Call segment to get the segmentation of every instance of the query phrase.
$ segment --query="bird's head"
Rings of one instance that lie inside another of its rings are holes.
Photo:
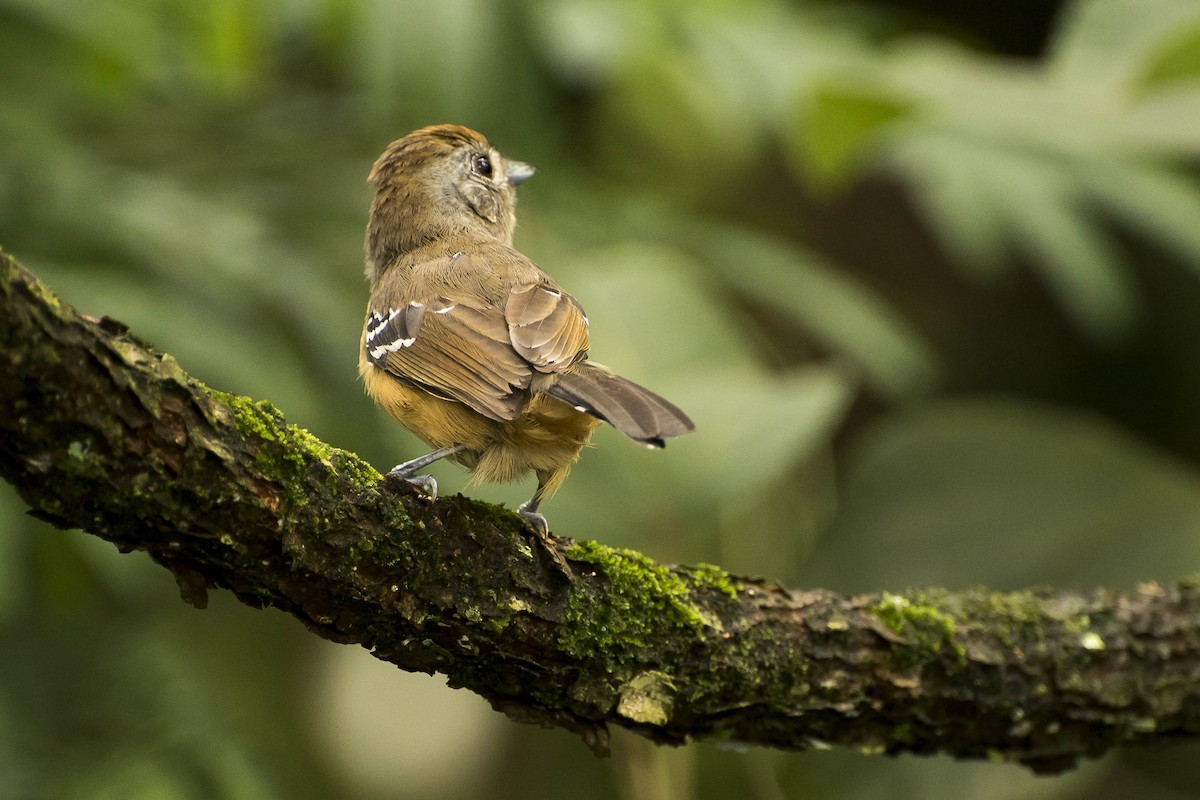
[[[515,224],[516,186],[535,173],[531,165],[503,157],[480,133],[462,126],[445,124],[422,128],[390,144],[373,165],[368,179],[376,188],[367,240],[368,258],[393,256],[446,235],[465,234],[491,237],[511,245]]]

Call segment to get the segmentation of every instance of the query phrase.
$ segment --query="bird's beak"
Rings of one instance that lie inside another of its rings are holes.
[[[533,166],[527,163],[516,161],[509,161],[507,165],[507,178],[509,183],[514,186],[524,182],[534,174],[536,170]]]

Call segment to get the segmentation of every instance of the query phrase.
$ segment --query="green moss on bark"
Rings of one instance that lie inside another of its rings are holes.
[[[884,594],[880,601],[867,609],[903,641],[893,650],[901,668],[913,668],[940,659],[947,653],[952,654],[955,661],[961,664],[966,660],[966,649],[956,640],[957,628],[954,613],[946,608],[944,599],[922,592],[913,592],[908,595]]]
[[[558,642],[566,653],[582,659],[592,659],[602,656],[610,660],[610,672],[622,671],[623,661],[640,659],[648,645],[685,634],[697,637],[720,627],[720,621],[693,599],[693,594],[707,589],[736,597],[735,584],[717,570],[703,569],[678,573],[657,564],[635,551],[610,548],[595,542],[585,541],[573,544],[565,554],[571,560],[592,565],[594,572],[582,571],[572,588],[568,605],[563,617],[563,633]],[[598,574],[603,577],[603,584],[588,579]]]
[[[279,446],[261,449],[256,457],[257,464],[265,473],[299,476],[305,470],[310,459],[337,469],[339,475],[359,487],[368,487],[381,480],[382,475],[369,464],[353,454],[330,446],[299,426],[287,423],[281,411],[268,401],[254,401],[249,398],[199,385],[201,389],[212,398],[227,406],[232,413],[232,421],[239,431],[246,435],[274,443]]]

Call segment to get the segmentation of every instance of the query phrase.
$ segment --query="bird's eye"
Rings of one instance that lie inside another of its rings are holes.
[[[486,155],[477,155],[474,160],[473,166],[476,172],[486,177],[491,177],[493,170],[492,164],[490,158]]]

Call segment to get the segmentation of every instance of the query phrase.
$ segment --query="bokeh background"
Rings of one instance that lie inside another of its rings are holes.
[[[454,121],[482,129],[505,153],[540,166],[522,190],[518,244],[582,300],[593,322],[594,357],[672,398],[694,415],[699,431],[652,455],[606,429],[547,511],[554,528],[674,562],[706,561],[795,584],[858,592],[918,586],[1133,586],[1140,580],[1171,581],[1200,568],[1200,11],[1196,0],[1011,0],[1001,3],[815,0],[0,0],[0,243],[85,313],[114,315],[212,386],[273,401],[295,423],[385,469],[422,448],[364,398],[354,369],[365,294],[361,250],[370,163],[389,141],[428,123]],[[437,677],[405,675],[357,649],[320,642],[278,611],[252,611],[219,592],[205,613],[185,607],[166,571],[77,532],[55,532],[29,519],[11,489],[0,485],[0,798],[574,798],[668,800],[712,798],[1200,798],[1200,746],[1120,752],[1057,778],[1034,778],[1012,765],[866,756],[843,750],[792,754],[696,746],[662,751],[618,734],[612,760],[596,760],[569,734],[516,725]],[[475,496],[515,504],[532,486],[471,490]],[[464,488],[462,472],[438,466],[445,493]]]

